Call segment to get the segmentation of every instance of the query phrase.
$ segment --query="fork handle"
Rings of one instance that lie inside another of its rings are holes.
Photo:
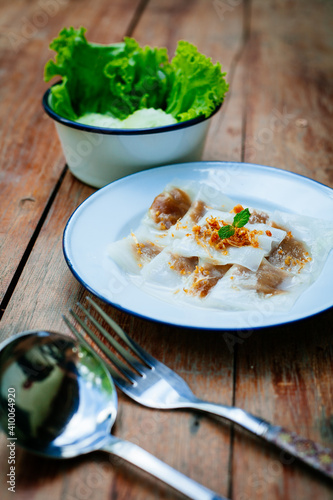
[[[309,439],[303,438],[297,435],[297,434],[279,426],[275,426],[266,421],[255,416],[239,408],[225,406],[200,400],[195,401],[181,406],[191,408],[217,415],[225,418],[235,423],[279,448],[279,449],[322,473],[333,480],[333,450],[323,446]],[[285,463],[291,463],[291,459],[281,455],[281,460]]]
[[[261,437],[279,448],[288,454],[302,461],[313,468],[321,472],[333,480],[333,450],[323,446],[309,439],[303,438],[285,428],[268,424],[268,429]],[[285,463],[289,463],[292,461],[286,457],[284,458]]]
[[[119,457],[149,473],[178,491],[182,493],[189,498],[195,500],[229,500],[224,497],[222,497],[176,470],[133,443],[110,436],[110,440],[102,446],[102,450],[110,453]]]

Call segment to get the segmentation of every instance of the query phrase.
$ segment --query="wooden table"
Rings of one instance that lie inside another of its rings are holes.
[[[200,51],[221,62],[231,86],[222,111],[214,117],[203,156],[203,160],[234,160],[270,165],[305,175],[333,187],[333,85],[333,4],[328,0],[156,0],[79,0],[2,0],[1,5],[0,51],[1,55],[1,162],[0,179],[1,209],[0,213],[1,271],[0,293],[1,307],[0,340],[27,329],[45,329],[68,333],[61,316],[86,295],[67,267],[62,254],[62,235],[65,224],[74,209],[95,190],[74,179],[67,169],[53,124],[41,108],[41,98],[47,86],[43,81],[43,66],[53,54],[47,47],[63,26],[86,26],[88,40],[104,43],[120,41],[124,35],[133,36],[141,43],[167,47],[172,55],[179,38],[197,44]],[[104,308],[141,344],[185,378],[199,397],[226,404],[234,404],[333,448],[333,390],[332,310],[306,320],[284,326],[236,333],[183,330],[135,318],[110,307]],[[333,499],[332,484],[298,463],[282,463],[279,453],[224,421],[185,411],[163,412],[140,407],[119,393],[119,412],[115,429],[116,435],[135,442],[172,466],[221,494],[237,500],[266,499]],[[1,499],[58,500],[150,499],[179,498],[173,491],[132,467],[99,453],[66,461],[56,462],[36,457],[16,448],[16,495],[7,490],[8,454],[5,436],[1,435]]]

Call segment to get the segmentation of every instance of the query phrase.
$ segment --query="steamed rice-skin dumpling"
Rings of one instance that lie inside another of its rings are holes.
[[[155,197],[139,225],[125,238],[110,244],[107,254],[133,282],[143,290],[165,300],[182,302],[196,306],[224,310],[248,310],[268,302],[274,305],[275,310],[288,311],[302,292],[309,287],[318,276],[333,245],[333,226],[331,222],[279,211],[267,212],[255,207],[243,207],[238,200],[232,200],[221,192],[203,183],[189,182],[183,183],[174,181]]]

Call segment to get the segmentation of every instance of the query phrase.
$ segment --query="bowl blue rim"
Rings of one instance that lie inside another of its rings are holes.
[[[153,128],[131,129],[121,129],[92,126],[79,123],[73,121],[65,118],[53,111],[48,102],[52,87],[60,84],[61,81],[56,83],[45,92],[42,99],[42,104],[45,111],[51,118],[63,125],[86,132],[90,132],[108,135],[139,135],[154,134],[164,132],[168,132],[188,127],[205,121],[209,119],[217,113],[221,107],[223,103],[219,104],[208,117],[202,116],[182,122]]]

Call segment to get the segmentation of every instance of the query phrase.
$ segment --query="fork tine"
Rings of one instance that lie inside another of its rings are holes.
[[[88,343],[84,336],[75,328],[65,315],[62,315],[63,320],[71,331],[76,337],[79,341],[83,343],[89,350],[93,350],[92,346]],[[119,375],[116,373],[114,369],[111,365],[108,367],[113,378],[115,375]]]
[[[108,364],[109,367],[110,362],[114,364],[119,371],[130,381],[134,383],[136,379],[136,375],[130,370],[128,368],[125,364],[114,355],[107,347],[94,333],[75,312],[70,309],[70,313],[77,321],[85,332],[99,347],[104,353],[110,361]],[[81,334],[78,335],[82,338]]]
[[[76,303],[81,310],[96,328],[109,342],[130,366],[130,367],[135,369],[141,376],[145,367],[135,358],[107,331],[103,328],[100,324],[90,313],[84,306],[79,303]],[[118,324],[114,322],[117,327],[120,328]],[[99,339],[93,334],[95,339]]]
[[[140,346],[130,337],[126,333],[113,319],[109,316],[88,296],[85,298],[108,324],[119,336],[134,353],[145,363],[151,368],[156,364],[156,360]]]
[[[93,348],[81,333],[77,330],[75,328],[66,316],[62,315],[62,317],[67,326],[80,342],[84,344],[88,349],[93,351],[95,353],[94,349]],[[113,379],[118,386],[123,388],[128,387],[132,385],[128,381],[121,377],[120,377],[119,373],[115,371],[108,359],[107,363],[106,363]]]

